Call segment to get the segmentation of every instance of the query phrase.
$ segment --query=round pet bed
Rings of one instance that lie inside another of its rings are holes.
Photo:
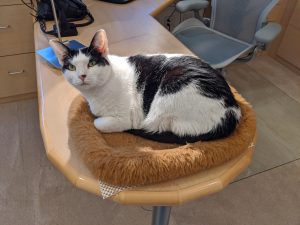
[[[85,100],[80,96],[74,99],[71,106],[69,114],[69,146],[78,152],[88,168],[98,179],[107,183],[115,185],[126,185],[135,186],[146,185],[170,180],[197,173],[201,171],[224,163],[236,157],[248,149],[251,145],[255,137],[256,127],[255,115],[250,105],[233,89],[233,92],[242,110],[242,118],[237,128],[233,134],[226,138],[214,141],[202,142],[196,142],[191,144],[181,145],[160,143],[149,140],[127,133],[115,133],[105,134],[98,131],[93,124],[94,119]]]

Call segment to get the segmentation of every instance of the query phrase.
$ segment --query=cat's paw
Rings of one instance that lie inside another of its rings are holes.
[[[101,117],[94,120],[94,126],[100,131],[106,133],[114,132],[115,128],[114,130],[115,125],[112,123],[112,119],[111,118]]]
[[[166,118],[162,117],[158,118],[154,118],[148,117],[142,123],[142,128],[148,131],[149,132],[164,132],[170,130],[171,119],[167,117]]]
[[[119,120],[113,117],[100,117],[94,120],[94,126],[100,131],[104,133],[121,132],[125,130],[121,125],[122,125]]]

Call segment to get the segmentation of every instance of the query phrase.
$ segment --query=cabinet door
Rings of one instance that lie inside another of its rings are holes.
[[[286,3],[287,0],[280,0],[275,6],[272,10],[268,16],[268,21],[271,22],[279,22],[281,19],[284,12],[285,7]]]
[[[300,30],[297,29],[292,26],[288,26],[288,27],[284,35],[283,39],[281,43],[278,51],[278,55],[287,61],[300,69],[300,43],[299,45],[300,37]]]
[[[298,0],[292,16],[285,32],[277,53],[279,56],[295,66],[300,69],[300,43],[299,45],[300,39],[300,0]]]
[[[0,0],[0,6],[7,5],[8,5],[23,4],[21,0]],[[31,2],[28,0],[23,1],[26,3],[27,3]]]
[[[290,20],[290,25],[291,25],[300,30],[300,0],[298,0],[294,11],[292,16]]]

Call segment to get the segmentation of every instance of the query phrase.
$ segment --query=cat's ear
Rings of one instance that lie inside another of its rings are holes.
[[[108,45],[108,41],[107,36],[105,30],[101,29],[97,31],[92,40],[90,46],[90,48],[95,49],[100,53],[104,55],[108,55],[109,53]]]
[[[56,55],[60,64],[63,65],[63,62],[65,58],[69,53],[69,48],[62,43],[58,41],[53,39],[54,40],[50,40],[49,43]]]

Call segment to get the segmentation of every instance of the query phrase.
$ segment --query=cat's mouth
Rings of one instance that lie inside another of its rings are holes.
[[[75,84],[73,85],[76,86],[79,88],[88,88],[89,87],[89,83],[84,82]]]
[[[78,84],[81,86],[88,86],[89,84],[85,82],[80,83],[82,84]]]

